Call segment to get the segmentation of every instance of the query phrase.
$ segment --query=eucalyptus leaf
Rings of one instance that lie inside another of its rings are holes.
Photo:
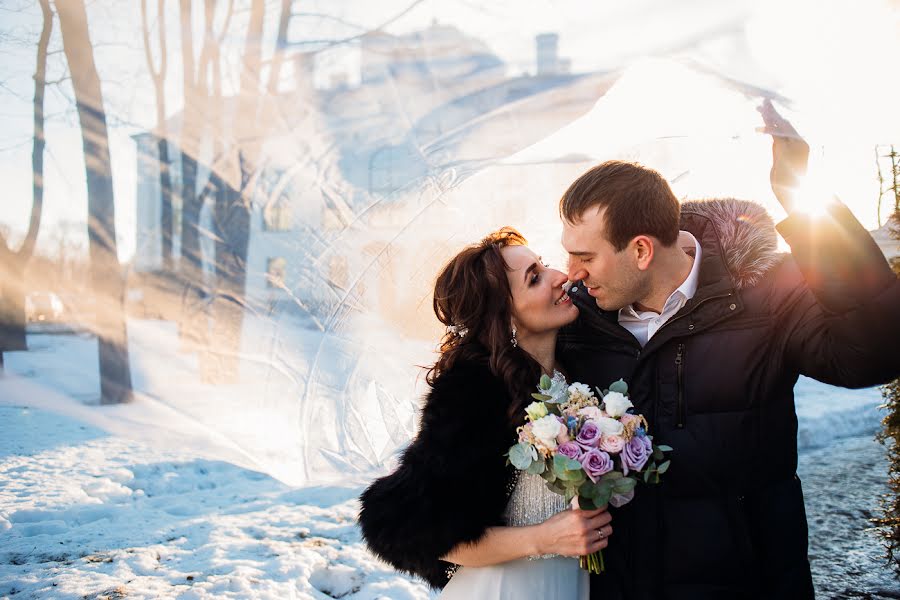
[[[668,469],[672,461],[668,460],[659,465],[658,472],[660,474],[664,474]]]
[[[546,465],[544,460],[537,460],[532,462],[530,466],[526,470],[526,472],[535,475],[541,475],[546,470]]]
[[[621,472],[617,471],[610,471],[600,477],[601,481],[607,481],[619,479],[625,476]]]
[[[655,460],[660,461],[664,459],[665,457],[662,451],[657,448],[655,448],[653,452],[652,456]]]
[[[658,449],[664,452],[669,452],[673,450],[674,449],[670,446],[666,445],[661,445],[657,446]]]
[[[548,390],[551,388],[552,384],[551,378],[548,375],[544,374],[541,377],[539,385],[540,389],[544,390]]]
[[[648,469],[644,471],[644,475],[643,476],[644,482],[649,484],[649,480],[651,471]]]
[[[533,461],[532,445],[522,442],[521,442],[510,448],[509,459],[515,468],[522,470],[527,470],[531,465]]]
[[[614,492],[618,494],[624,494],[629,492],[634,489],[636,484],[636,480],[629,477],[624,477],[621,479],[616,480],[613,486]]]
[[[578,490],[581,497],[591,498],[595,496],[597,492],[596,484],[589,480],[587,480],[580,485]]]
[[[558,480],[568,483],[580,480],[583,475],[583,471],[581,472],[569,470],[564,470],[561,472],[557,471],[556,474]]]
[[[583,510],[596,510],[599,506],[594,502],[593,498],[580,495],[579,496],[578,500],[579,504],[579,508]]]
[[[619,380],[610,385],[609,390],[611,392],[617,392],[623,394],[627,394],[628,390],[628,385],[623,379],[619,379]]]
[[[564,494],[565,490],[565,485],[560,480],[554,480],[556,481],[546,483],[546,488],[555,493],[560,495]]]
[[[608,481],[601,481],[596,484],[596,490],[595,497],[599,497],[604,496],[608,498],[611,494],[614,488],[614,485],[612,481],[606,480]]]
[[[610,490],[600,490],[595,497],[592,498],[595,504],[599,507],[608,505],[612,494],[611,488]]]
[[[548,395],[544,394],[536,393],[532,393],[531,396],[535,399],[539,401],[547,401],[552,400],[552,397]]]
[[[554,455],[553,464],[553,469],[559,477],[565,472],[578,471],[582,471],[582,466],[578,461],[569,458],[560,454]]]

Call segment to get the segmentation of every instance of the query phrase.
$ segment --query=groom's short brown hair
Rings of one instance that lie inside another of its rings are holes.
[[[573,182],[561,198],[559,208],[561,218],[568,223],[577,224],[587,210],[596,206],[604,210],[604,230],[607,238],[617,251],[624,249],[633,238],[639,235],[650,235],[656,237],[665,247],[676,243],[679,232],[680,206],[668,183],[657,171],[635,163],[612,160],[593,167]]]

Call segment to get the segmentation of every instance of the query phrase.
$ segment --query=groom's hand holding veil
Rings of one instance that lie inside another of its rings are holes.
[[[770,175],[771,186],[776,197],[790,215],[796,207],[798,193],[803,178],[807,172],[809,153],[809,146],[790,122],[777,112],[770,100],[766,99],[758,109],[763,119],[765,125],[757,130],[773,137],[772,151],[773,159]]]

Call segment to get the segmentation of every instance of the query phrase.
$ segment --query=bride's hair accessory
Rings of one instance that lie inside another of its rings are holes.
[[[446,327],[448,335],[449,334],[456,337],[461,338],[465,337],[469,330],[465,327],[460,325],[450,325]]]

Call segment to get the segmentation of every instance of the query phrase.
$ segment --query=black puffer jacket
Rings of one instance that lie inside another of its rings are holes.
[[[481,538],[488,527],[504,525],[503,515],[515,473],[503,456],[516,441],[516,431],[508,416],[510,398],[503,381],[492,374],[487,364],[461,361],[439,377],[427,396],[417,436],[403,453],[399,467],[391,474],[377,480],[362,494],[359,521],[363,536],[372,551],[399,570],[422,577],[434,588],[446,585],[451,564],[439,559],[460,542],[474,542]]]
[[[634,502],[614,512],[614,533],[607,551],[608,573],[592,579],[592,597],[604,600],[719,599],[760,598],[794,600],[814,597],[807,553],[807,524],[797,466],[797,424],[792,391],[800,373],[847,388],[880,384],[900,375],[900,355],[893,347],[900,334],[900,284],[869,235],[844,206],[836,206],[825,219],[813,225],[809,217],[791,216],[777,227],[793,249],[791,255],[776,254],[776,233],[771,219],[758,204],[731,200],[684,203],[681,228],[692,233],[701,244],[700,282],[695,296],[642,347],[617,321],[616,313],[600,311],[578,283],[569,294],[580,308],[579,320],[562,334],[563,357],[573,379],[603,387],[621,377],[627,380],[636,410],[646,415],[657,442],[673,446],[671,467],[661,487],[639,489]]]

